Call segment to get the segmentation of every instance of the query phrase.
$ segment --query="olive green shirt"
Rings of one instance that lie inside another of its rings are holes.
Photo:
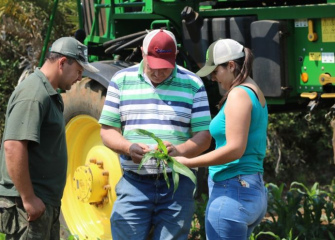
[[[28,151],[29,171],[35,195],[42,199],[44,203],[54,206],[60,206],[66,179],[67,163],[67,154],[65,132],[65,124],[63,116],[63,102],[59,93],[53,88],[48,80],[40,70],[36,69],[34,73],[27,77],[14,91],[11,96],[7,107],[5,128],[2,141],[2,147],[5,140],[28,140]],[[4,150],[1,146],[0,155],[0,196],[20,196],[7,172]]]

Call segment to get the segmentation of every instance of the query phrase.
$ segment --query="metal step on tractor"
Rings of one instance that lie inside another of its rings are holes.
[[[66,186],[62,202],[62,222],[72,234],[78,235],[80,239],[111,239],[110,214],[116,197],[114,188],[122,174],[117,154],[106,148],[100,138],[100,126],[98,122],[109,82],[114,73],[141,60],[141,52],[140,47],[145,34],[152,29],[164,28],[173,32],[177,39],[179,51],[177,63],[192,71],[197,71],[205,62],[206,50],[213,41],[222,38],[231,38],[252,49],[255,57],[253,69],[253,77],[266,96],[270,112],[293,111],[305,111],[310,113],[317,108],[329,108],[329,116],[333,116],[335,93],[334,89],[335,75],[334,53],[335,49],[335,0],[223,0],[213,1],[179,0],[145,0],[141,1],[129,0],[78,0],[79,29],[74,36],[88,46],[89,60],[101,72],[95,73],[84,72],[85,78],[72,87],[69,91],[62,93],[65,105],[64,115],[67,123],[66,128],[69,161]],[[216,113],[216,106],[222,93],[217,84],[203,79],[208,94],[212,115]],[[51,22],[40,61],[41,66],[48,46],[52,25],[52,15]],[[53,14],[57,11],[58,0],[54,0]]]

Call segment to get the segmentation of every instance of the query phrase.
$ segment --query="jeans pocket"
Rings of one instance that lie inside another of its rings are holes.
[[[253,216],[257,216],[260,210],[264,208],[261,205],[262,201],[261,197],[261,193],[262,192],[257,189],[242,187],[240,187],[239,190],[239,197],[238,195],[240,206],[240,210],[246,214],[250,217]]]
[[[13,202],[7,199],[1,197],[0,202],[0,232],[6,234],[14,234],[18,229],[17,211],[15,202]]]

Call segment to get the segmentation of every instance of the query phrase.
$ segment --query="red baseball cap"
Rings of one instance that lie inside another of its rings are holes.
[[[146,36],[143,41],[143,51],[147,56],[147,61],[151,69],[173,68],[175,67],[177,48],[176,40],[172,32],[162,29],[157,30],[150,31]]]

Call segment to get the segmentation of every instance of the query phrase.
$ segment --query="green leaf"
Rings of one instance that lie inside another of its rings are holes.
[[[264,235],[268,235],[273,237],[277,240],[280,240],[280,237],[272,232],[268,232],[270,231],[266,232],[259,232],[256,236],[256,240],[259,236]]]
[[[155,151],[151,151],[151,152],[146,153],[142,159],[139,165],[138,170],[140,170],[143,165],[144,164],[150,159],[154,157],[155,157]]]
[[[177,189],[179,185],[179,174],[177,172],[173,171],[172,172],[172,176],[174,184],[174,188],[173,195]]]
[[[168,159],[171,161],[168,161],[169,167],[178,173],[179,173],[190,178],[192,182],[196,185],[197,184],[197,180],[195,174],[187,167],[181,163],[177,161],[172,157],[168,156],[170,157]],[[170,164],[171,163],[173,164]]]
[[[166,158],[167,154],[165,154],[159,151],[155,151],[154,157],[158,159],[165,159]]]
[[[331,240],[335,240],[335,239],[334,235],[330,232],[328,232],[330,239]]]
[[[150,132],[142,129],[134,129],[133,131],[141,135],[149,136],[155,140],[158,144],[158,149],[149,153],[145,154],[139,166],[138,170],[151,158],[157,158],[157,168],[162,167],[163,175],[164,173],[164,178],[167,184],[168,188],[170,188],[170,184],[166,169],[166,164],[171,168],[174,185],[174,189],[173,194],[176,191],[179,185],[179,174],[183,175],[190,178],[192,182],[196,185],[197,181],[196,177],[192,171],[187,167],[168,155],[168,152],[162,140]],[[194,195],[196,191],[196,188],[195,186],[193,194]]]
[[[169,159],[167,162],[168,165],[172,170],[175,187],[173,188],[176,190],[179,184],[179,174],[181,174],[185,176],[190,178],[191,180],[195,185],[196,186],[197,182],[196,176],[194,174],[189,168],[177,161],[173,158],[169,156],[168,159]],[[194,195],[196,191],[196,187],[194,189],[193,195]],[[178,177],[178,178],[175,176],[177,175]],[[178,180],[177,182],[175,178]]]
[[[162,165],[164,178],[167,184],[167,187],[170,188],[170,183],[166,170],[166,166],[163,162],[163,164],[160,165]]]
[[[136,129],[132,130],[139,134],[141,135],[148,136],[155,140],[158,144],[158,148],[164,153],[167,154],[168,152],[165,145],[164,145],[163,141],[152,133],[143,129]]]
[[[172,171],[172,176],[174,184],[174,188],[173,195],[177,189],[179,185],[179,173],[178,173],[171,168],[171,164],[173,164],[169,161],[167,161],[167,163],[171,169]]]

